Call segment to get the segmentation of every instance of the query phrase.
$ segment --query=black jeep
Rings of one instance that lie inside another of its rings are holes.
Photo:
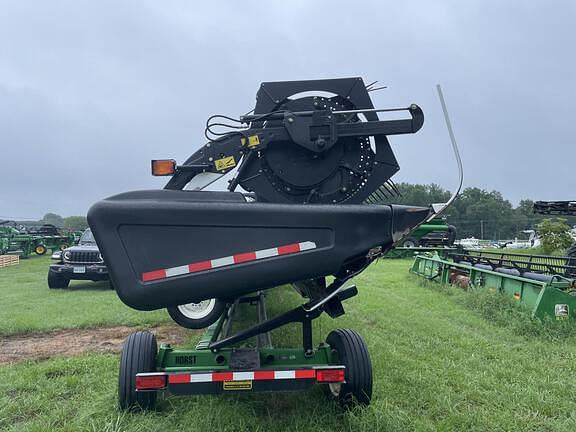
[[[70,280],[85,280],[98,281],[109,280],[108,270],[100,253],[91,230],[87,228],[82,235],[77,246],[70,247],[60,252],[53,253],[52,257],[56,262],[50,266],[48,274],[48,285],[50,289],[59,288],[66,288],[69,284]]]

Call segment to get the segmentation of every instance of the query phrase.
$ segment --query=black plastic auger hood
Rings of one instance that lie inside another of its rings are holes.
[[[302,205],[247,202],[242,194],[229,192],[151,190],[123,193],[98,202],[89,210],[88,219],[119,296],[128,306],[143,310],[151,310],[213,298],[230,299],[252,292],[306,279],[337,274],[347,260],[367,254],[372,248],[380,246],[387,249],[411,228],[422,222],[429,214],[429,208],[383,205]]]

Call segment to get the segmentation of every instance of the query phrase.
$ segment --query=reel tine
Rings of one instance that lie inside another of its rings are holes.
[[[394,192],[389,186],[386,181],[381,187],[383,188],[387,191],[391,198],[394,198],[395,196]]]
[[[365,86],[366,90],[370,91],[369,90],[370,88],[377,83],[379,82],[376,80],[372,82]]]
[[[378,188],[375,192],[379,198],[382,202],[386,201],[387,199],[386,195],[384,194],[380,188]]]
[[[382,86],[380,87],[379,87],[367,89],[368,92],[378,91],[384,89],[388,88],[386,87],[388,86]]]
[[[398,197],[401,197],[402,195],[400,191],[397,186],[393,180],[389,179],[388,182],[391,187],[394,191]]]

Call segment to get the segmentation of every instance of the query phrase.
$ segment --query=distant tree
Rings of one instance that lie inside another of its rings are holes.
[[[469,187],[463,190],[459,197],[454,204],[455,209],[453,217],[448,220],[458,228],[459,237],[468,237],[473,236],[477,238],[492,239],[499,239],[510,238],[515,234],[516,230],[513,208],[510,202],[502,197],[501,193],[497,191],[493,191],[489,192],[482,189]]]
[[[445,202],[449,199],[451,194],[438,185],[434,184],[423,185],[418,184],[398,183],[397,187],[401,195],[396,199],[392,200],[396,203],[419,206],[426,206],[432,203],[440,203]]]
[[[80,231],[84,230],[89,227],[85,216],[70,216],[63,219],[63,228],[70,231]]]
[[[543,220],[538,226],[538,230],[540,235],[542,249],[545,254],[549,254],[569,247],[573,241],[569,233],[570,228],[565,219],[561,218],[551,218]]]
[[[57,214],[51,213],[46,213],[40,222],[43,224],[51,224],[56,226],[60,228],[64,225],[64,221],[63,217]]]

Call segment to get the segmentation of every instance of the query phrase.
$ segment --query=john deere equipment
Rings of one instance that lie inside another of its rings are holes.
[[[454,284],[465,289],[487,289],[502,293],[530,310],[533,316],[540,319],[549,318],[561,320],[576,320],[576,266],[570,265],[570,257],[533,256],[517,254],[506,254],[474,251],[453,254],[448,258],[442,258],[436,254],[420,255],[416,256],[411,272],[427,279],[446,284]]]
[[[343,404],[369,404],[373,385],[370,358],[362,337],[352,330],[335,330],[316,348],[312,341],[312,321],[325,312],[334,319],[344,313],[343,302],[359,292],[349,281],[430,217],[441,207],[416,207],[381,204],[397,194],[391,178],[399,169],[387,136],[416,133],[423,125],[423,112],[415,103],[402,108],[375,109],[369,93],[374,87],[365,85],[361,78],[342,79],[262,83],[257,94],[255,109],[238,119],[219,115],[211,116],[206,126],[207,143],[180,166],[173,160],[152,161],[153,174],[171,176],[164,189],[122,193],[94,204],[87,217],[121,301],[136,309],[149,310],[194,303],[198,305],[225,304],[223,315],[202,321],[205,326],[215,322],[195,350],[177,350],[163,344],[158,352],[155,337],[146,331],[133,334],[125,341],[120,370],[119,405],[123,408],[152,408],[158,389],[177,394],[220,393],[302,389],[317,383],[327,384],[331,394]],[[267,317],[262,290],[291,283],[306,300],[303,305],[272,318]],[[294,349],[272,350],[268,332],[290,323],[301,323],[302,347]],[[245,302],[257,305],[258,324],[233,334],[231,324],[239,304]],[[215,192],[201,189],[235,169],[227,191]],[[378,112],[404,113],[404,118],[384,121],[378,119]],[[237,347],[254,336],[260,340],[256,347]]]
[[[28,228],[27,232],[33,236],[34,244],[34,252],[38,255],[44,255],[49,250],[54,251],[63,250],[75,243],[74,233],[64,233],[57,227],[51,224],[44,224],[43,226]]]
[[[17,224],[13,221],[0,221],[0,238],[4,239],[5,249],[6,249],[4,253],[13,255],[17,255],[23,258],[27,257],[32,253],[34,246],[34,241],[32,236],[28,234]]]
[[[435,218],[430,221],[421,225],[411,232],[410,236],[402,240],[400,247],[408,248],[421,247],[452,247],[456,238],[456,228],[452,225],[447,224],[446,221],[440,218]]]

